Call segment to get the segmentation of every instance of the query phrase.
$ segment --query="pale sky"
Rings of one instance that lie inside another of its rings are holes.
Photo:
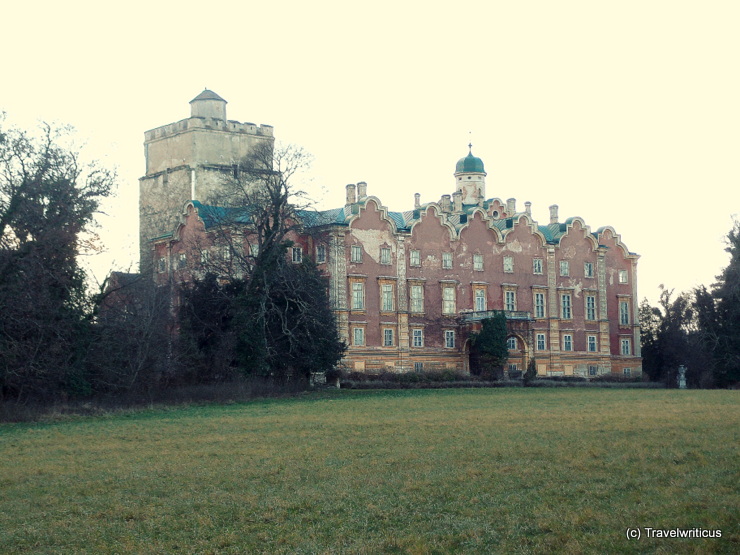
[[[137,261],[138,178],[144,173],[143,131],[189,117],[189,101],[207,86],[227,100],[228,119],[273,125],[279,141],[301,145],[315,156],[313,190],[323,209],[343,205],[345,184],[361,181],[392,210],[410,210],[416,191],[426,203],[454,191],[453,169],[470,142],[487,169],[487,197],[516,198],[518,210],[531,200],[534,219],[549,223],[548,205],[559,204],[561,220],[580,215],[592,229],[611,224],[631,251],[640,254],[638,294],[655,302],[660,283],[680,291],[711,282],[727,263],[723,240],[740,208],[740,1],[578,1],[358,2],[299,1],[221,2],[29,2],[4,7],[0,30],[3,64],[0,106],[12,123],[27,127],[40,119],[75,125],[89,155],[119,169],[120,189],[99,220],[107,252],[90,262],[101,279],[109,268],[126,270]]]

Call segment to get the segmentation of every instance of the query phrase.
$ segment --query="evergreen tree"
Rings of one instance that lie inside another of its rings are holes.
[[[110,193],[114,180],[113,174],[94,165],[82,166],[78,152],[68,144],[70,130],[43,125],[40,134],[35,135],[13,128],[3,129],[0,117],[0,387],[4,393],[18,397],[54,395],[61,390],[83,394],[89,393],[91,385],[86,374],[84,357],[90,337],[90,300],[85,289],[85,276],[77,260],[81,244],[102,198]]]
[[[718,278],[718,282],[712,287],[712,297],[715,303],[711,303],[705,288],[697,296],[697,307],[706,339],[712,347],[716,386],[725,387],[740,382],[740,222],[736,221],[733,228],[727,236],[727,251],[731,256],[729,264]]]
[[[493,317],[489,318],[483,320],[480,332],[471,334],[471,347],[474,352],[474,358],[479,357],[483,372],[499,377],[503,376],[503,366],[508,361],[507,330],[505,314],[500,311],[496,311]]]

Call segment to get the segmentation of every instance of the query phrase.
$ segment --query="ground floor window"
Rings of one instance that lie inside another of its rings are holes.
[[[598,372],[598,370],[597,366],[591,365],[589,365],[588,370],[589,377],[590,376],[596,376]]]
[[[414,371],[418,373],[423,371],[423,362],[415,362],[414,365]]]
[[[630,355],[631,353],[631,343],[630,339],[622,339],[621,342],[621,354],[624,355]]]
[[[546,348],[546,339],[545,334],[537,334],[537,340],[536,338],[537,344],[537,350],[545,350]]]
[[[597,350],[597,340],[596,336],[588,336],[587,341],[588,339],[588,351],[591,352],[596,352]]]
[[[353,345],[358,346],[365,346],[365,339],[364,328],[358,327],[353,328]]]
[[[624,368],[623,371],[623,375],[626,377],[630,377],[631,375],[631,368]]]
[[[566,335],[563,335],[563,350],[566,351],[572,351],[573,349],[573,339],[572,335],[568,334],[564,334]]]
[[[387,328],[383,330],[383,345],[387,347],[395,345],[394,344],[394,336],[393,329],[389,328]]]
[[[444,339],[445,337],[445,347],[448,348],[454,348],[455,346],[455,331],[451,330],[447,330],[446,329]]]

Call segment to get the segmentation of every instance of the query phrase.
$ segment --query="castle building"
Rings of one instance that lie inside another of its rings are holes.
[[[348,345],[344,366],[356,371],[471,370],[471,334],[495,311],[503,311],[507,319],[510,374],[521,372],[533,358],[539,375],[578,375],[590,377],[606,374],[633,376],[641,374],[640,337],[636,286],[638,255],[631,253],[611,226],[592,230],[579,216],[560,221],[557,205],[550,206],[548,223],[540,224],[534,219],[529,201],[518,211],[515,199],[486,198],[485,165],[470,151],[454,166],[454,193],[423,205],[417,192],[412,210],[393,213],[376,197],[368,194],[367,183],[347,184],[345,205],[331,210],[299,213],[305,233],[293,235],[292,262],[311,256],[329,278],[330,297],[342,337]],[[187,282],[196,272],[203,245],[217,256],[224,246],[216,244],[208,199],[222,177],[258,141],[273,141],[272,127],[226,121],[225,101],[209,90],[192,100],[192,118],[146,132],[147,174],[141,181],[142,268],[152,267],[157,283]],[[199,255],[190,248],[196,243],[202,247]]]

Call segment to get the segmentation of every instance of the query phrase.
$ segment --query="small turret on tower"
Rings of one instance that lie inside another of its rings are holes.
[[[465,204],[478,204],[479,199],[482,195],[485,199],[485,178],[486,174],[482,160],[472,155],[472,144],[469,144],[469,155],[457,161],[455,175],[456,181],[456,191],[462,192],[462,202]]]
[[[211,90],[205,89],[200,94],[190,101],[191,109],[191,117],[209,117],[224,120],[226,120],[226,107],[227,101]]]

